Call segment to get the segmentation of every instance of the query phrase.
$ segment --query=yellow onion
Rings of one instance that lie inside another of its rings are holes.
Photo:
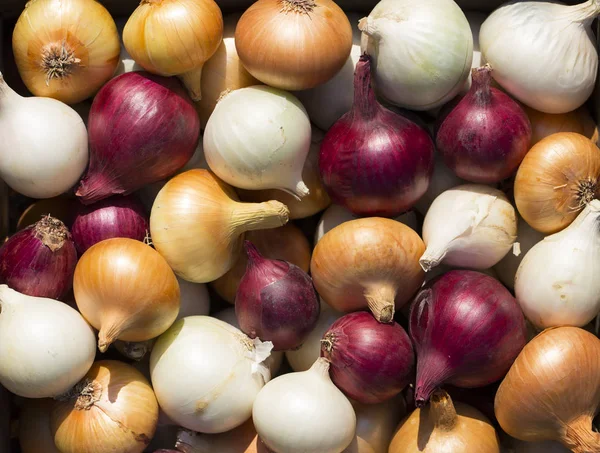
[[[514,185],[514,198],[521,217],[533,228],[545,234],[555,233],[567,227],[586,206],[589,202],[598,197],[600,190],[600,150],[591,140],[577,133],[561,132],[549,136],[537,143],[526,155],[517,172]]]
[[[244,67],[240,61],[235,46],[234,36],[236,25],[242,13],[237,13],[224,16],[223,40],[214,54],[205,64],[202,71],[201,87],[202,99],[195,103],[200,119],[203,130],[208,120],[220,98],[227,93],[234,90],[260,84]]]
[[[151,386],[144,376],[132,366],[118,361],[105,360],[96,362],[84,378],[67,394],[60,398],[51,410],[50,427],[58,450],[63,453],[141,453],[150,442],[156,430],[159,406]]]
[[[374,217],[354,220],[342,223],[325,234],[317,244],[313,252],[311,263],[311,272],[315,288],[324,301],[337,311],[350,312],[369,307],[379,322],[389,322],[393,319],[395,307],[400,307],[410,299],[422,284],[424,280],[424,273],[419,264],[419,259],[425,250],[423,241],[414,230],[395,220]]]
[[[201,100],[201,80],[203,65],[216,51],[221,43],[223,31],[223,18],[218,5],[212,0],[143,0],[127,21],[123,33],[123,41],[127,51],[135,61],[147,71],[164,76],[179,76],[187,88],[193,100]]]
[[[124,238],[115,238],[102,241],[94,245],[85,252],[80,259],[75,270],[73,288],[78,309],[87,321],[99,331],[98,347],[102,353],[117,339],[127,341],[138,342],[155,338],[167,330],[176,319],[180,305],[180,290],[176,277],[163,257],[148,245],[132,239]]]
[[[282,227],[272,229],[249,231],[245,238],[254,244],[265,258],[285,260],[294,264],[307,273],[310,267],[311,249],[307,239],[299,228],[292,224],[287,224]],[[234,303],[235,297],[240,281],[245,273],[248,260],[246,252],[241,251],[233,267],[224,275],[210,284],[214,290],[227,302]]]
[[[174,177],[161,189],[153,204],[150,220],[150,227],[153,244],[177,274],[186,280],[199,283],[210,282],[220,277],[233,267],[242,250],[242,245],[245,231],[274,228],[287,224],[290,212],[285,205],[276,201],[270,201],[263,203],[240,203],[232,187],[223,182],[208,170],[199,169],[188,171]]]
[[[389,453],[500,453],[500,447],[499,440],[494,428],[486,417],[473,407],[458,402],[454,403],[446,391],[440,390],[432,395],[429,405],[421,409],[417,409],[401,422],[395,434],[389,447]]]
[[[50,429],[50,413],[55,401],[51,399],[29,399],[25,400],[21,409],[19,416],[19,444],[21,448],[21,453],[61,453],[56,447],[52,433]]]
[[[332,0],[258,0],[242,16],[236,27],[235,42],[239,58],[250,73],[259,80],[268,85],[285,90],[300,90],[312,88],[329,80],[343,67],[349,57],[352,45],[352,28],[346,15]]]
[[[304,163],[302,174],[302,179],[309,190],[309,194],[300,199],[286,192],[274,189],[258,190],[248,190],[238,189],[237,191],[240,197],[243,201],[256,202],[262,202],[274,199],[282,202],[290,209],[290,219],[296,219],[309,217],[327,208],[332,203],[321,181],[318,165],[320,146],[325,134],[313,126],[312,131],[311,143],[308,155]]]
[[[562,114],[551,114],[538,111],[531,108],[524,104],[520,104],[525,111],[531,122],[532,133],[531,146],[533,146],[544,138],[555,133],[562,132],[572,132],[581,134],[590,139],[596,143],[598,139],[598,129],[588,110],[584,106],[574,111]]]
[[[600,340],[594,335],[582,329],[574,327],[559,327],[545,330],[526,345],[519,355],[498,389],[495,400],[495,415],[503,430],[511,436],[524,441],[533,441],[556,440],[576,453],[590,453],[600,451],[600,434],[592,430],[592,421],[600,409]]]
[[[119,62],[120,46],[119,37],[115,23],[108,11],[97,0],[31,0],[26,5],[13,31],[13,50],[16,63],[23,82],[34,95],[44,97],[51,97],[69,104],[77,103],[93,95],[107,81],[111,78]]]

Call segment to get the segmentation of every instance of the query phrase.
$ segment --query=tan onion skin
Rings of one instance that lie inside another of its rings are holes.
[[[27,3],[13,31],[13,49],[17,66],[24,83],[35,96],[55,98],[68,104],[75,104],[93,95],[106,82],[111,78],[119,62],[120,48],[120,40],[115,23],[110,14],[102,4],[94,0],[32,0]],[[64,71],[58,71],[52,74],[43,66],[48,57],[57,61],[52,55],[68,55],[64,61]]]
[[[87,384],[88,396],[82,395],[81,388],[75,388],[71,395],[62,397],[62,401],[56,402],[51,413],[50,424],[56,445],[61,453],[104,453],[108,452],[131,453],[142,453],[151,440],[157,427],[159,407],[151,385],[140,372],[130,365],[118,361],[106,360],[95,363],[82,381]]]
[[[597,144],[598,136],[598,129],[587,109],[583,107],[571,112],[562,114],[550,114],[538,111],[529,107],[524,104],[520,104],[524,109],[530,120],[532,128],[532,134],[531,147],[544,138],[555,133],[562,132],[572,132],[581,134],[590,139]]]
[[[558,440],[575,453],[597,453],[600,449],[600,434],[592,431],[592,421],[600,408],[600,339],[585,330],[574,327],[559,327],[546,329],[525,346],[499,387],[495,400],[495,415],[504,431],[517,439],[528,441]]]
[[[389,448],[389,453],[500,453],[500,446],[497,434],[490,422],[485,416],[473,407],[457,402],[453,402],[448,394],[443,391],[438,391],[431,397],[430,404],[421,409],[417,409],[401,422],[393,438]]]
[[[154,246],[179,276],[191,282],[204,283],[216,280],[232,268],[241,252],[245,231],[274,228],[287,224],[290,212],[285,205],[274,200],[262,203],[240,203],[234,189],[216,177],[212,172],[202,169],[196,169],[180,174],[173,178],[161,189],[153,205],[150,220],[151,235]]]
[[[325,234],[314,249],[311,264],[311,272],[316,290],[326,303],[336,310],[343,312],[351,312],[369,307],[379,322],[390,322],[393,317],[395,307],[400,307],[410,299],[422,284],[424,280],[424,273],[419,264],[419,259],[425,251],[425,246],[421,238],[412,229],[401,223],[390,219],[373,217],[354,220],[342,223]]]
[[[41,399],[26,399],[19,414],[19,444],[21,448],[21,453],[61,453],[56,447],[52,433],[50,429],[50,415],[55,400],[45,398]]]
[[[261,254],[267,258],[284,260],[299,266],[303,271],[308,272],[310,266],[311,250],[308,240],[299,228],[292,224],[287,224],[278,228],[263,230],[249,231],[246,235],[246,239],[250,241],[257,247]],[[239,284],[246,270],[247,258],[246,252],[242,251],[233,267],[223,276],[211,283],[214,290],[226,301],[233,304]]]
[[[346,15],[332,0],[259,0],[244,13],[237,25],[235,36],[236,48],[241,61],[252,75],[267,85],[286,90],[300,90],[312,88],[329,80],[343,67],[350,54],[352,43],[352,28]]]
[[[587,203],[600,194],[600,150],[591,140],[577,133],[561,132],[546,137],[531,148],[521,164],[516,175],[514,186],[514,194],[516,205],[521,216],[531,227],[545,234],[556,233],[571,224]]]
[[[73,289],[78,309],[87,321],[99,331],[99,348],[102,353],[117,339],[126,341],[139,342],[157,337],[169,328],[176,318],[180,308],[180,290],[176,277],[163,257],[148,245],[132,239],[116,238],[99,242],[86,251],[81,257],[75,270]]]

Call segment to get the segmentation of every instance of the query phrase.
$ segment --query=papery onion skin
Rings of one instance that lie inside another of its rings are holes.
[[[77,258],[77,254],[73,240],[69,231],[61,221],[50,216],[45,216],[33,225],[29,226],[10,237],[0,248],[0,283],[5,284],[19,292],[30,296],[60,299],[71,289]]]
[[[478,272],[462,270],[448,272],[430,283],[416,296],[411,309],[409,326],[417,357],[417,370],[415,400],[418,407],[423,406],[437,387],[445,383],[468,388],[481,387],[501,379],[508,370],[526,342],[527,334],[525,320],[519,306],[508,290],[496,280]]]
[[[141,202],[135,197],[130,195],[125,197],[112,197],[88,206],[80,206],[73,222],[72,233],[78,253],[82,254],[93,245],[103,240],[117,237],[134,239],[142,242],[149,232],[149,219]]]
[[[545,330],[526,345],[499,387],[495,401],[495,414],[503,430],[516,439],[531,441],[557,440],[576,453],[586,453],[600,451],[600,434],[593,431],[592,420],[600,409],[600,340],[592,334],[576,327],[559,327]]]
[[[457,105],[438,122],[436,133],[436,148],[441,154],[446,165],[450,168],[461,178],[473,182],[490,184],[498,182],[511,176],[516,170],[529,149],[532,131],[529,119],[521,107],[507,95],[498,89],[491,87],[493,69],[488,65],[472,70],[473,83],[467,95],[460,100]]]
[[[199,137],[200,127],[198,116],[191,101],[182,86],[176,79],[162,77],[143,72],[129,72],[113,79],[105,85],[95,97],[90,114],[88,127],[90,147],[90,163],[87,173],[81,182],[76,194],[84,204],[89,204],[116,194],[126,195],[146,185],[166,178],[172,175],[192,157]]]
[[[334,322],[324,335],[321,344],[321,356],[330,360],[330,375],[333,382],[349,397],[361,403],[374,404],[386,401],[400,393],[413,377],[415,359],[411,340],[401,326],[395,322],[388,324],[379,323],[369,312],[358,312],[346,315]]]
[[[579,134],[570,132],[560,132],[546,137],[530,149],[517,172],[514,185],[515,200],[519,213],[530,226],[543,233],[548,234],[557,232],[568,226],[591,200],[600,196],[600,149],[589,139]]]
[[[151,441],[157,426],[159,407],[151,386],[144,376],[135,368],[119,361],[103,360],[95,363],[83,379],[67,394],[62,396],[55,404],[51,413],[50,425],[57,448],[63,453],[104,453],[108,451],[123,453],[141,453]]]
[[[342,205],[357,215],[368,216],[394,217],[411,208],[426,191],[433,171],[433,160],[434,146],[428,132],[410,120],[385,108],[378,103],[371,85],[371,60],[367,54],[361,56],[356,68],[354,86],[355,91],[353,108],[330,128],[321,145],[319,165],[322,180],[333,202]]]
[[[598,129],[594,121],[586,107],[582,107],[576,110],[562,114],[552,114],[541,112],[531,108],[522,103],[523,108],[530,120],[532,128],[532,134],[531,147],[546,137],[555,133],[562,132],[573,132],[583,135],[596,143],[598,142]]]
[[[259,338],[264,341],[272,341],[274,351],[294,349],[300,346],[304,340],[316,325],[320,312],[320,304],[311,279],[306,273],[292,263],[280,260],[273,260],[263,257],[254,245],[248,240],[244,244],[248,260],[246,271],[239,285],[235,300],[235,311],[241,330],[251,338]]]

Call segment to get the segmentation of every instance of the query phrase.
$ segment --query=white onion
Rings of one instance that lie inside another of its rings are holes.
[[[318,223],[314,238],[315,244],[329,231],[342,223],[352,220],[358,219],[359,217],[340,205],[333,204],[324,211]],[[413,230],[418,231],[418,223],[416,215],[413,211],[409,211],[393,219],[408,226]]]
[[[189,282],[177,276],[180,290],[180,308],[179,313],[176,319],[177,320],[190,316],[204,315],[208,315],[210,310],[210,298],[208,290],[205,284]]]
[[[526,317],[539,329],[557,326],[576,326],[581,327],[589,323],[600,312],[600,279],[597,274],[600,257],[600,233],[598,226],[600,219],[600,200],[593,200],[566,229],[551,235],[535,245],[524,257],[518,269],[515,280],[515,291],[516,297]]]
[[[256,398],[252,413],[254,425],[261,440],[275,453],[339,453],[350,444],[355,435],[356,417],[352,405],[340,390],[334,385],[329,376],[329,362],[323,358],[319,358],[308,371],[285,374],[270,381],[260,392]]]
[[[426,272],[442,263],[451,266],[473,269],[487,269],[498,263],[510,250],[516,238],[517,230],[517,223],[515,210],[502,192],[489,186],[473,184],[466,184],[445,191],[434,200],[425,217],[423,227],[423,239],[427,249],[419,261]]]
[[[423,215],[426,215],[429,208],[435,199],[444,191],[465,183],[465,181],[461,179],[444,164],[442,159],[437,152],[435,158],[433,174],[426,192],[418,201],[415,206],[415,209]]]
[[[429,110],[442,105],[458,94],[462,88],[470,72],[473,53],[473,40],[468,21],[459,6],[453,0],[381,0],[372,11],[359,25],[363,33],[363,49],[372,56],[375,75],[375,84],[380,95],[392,104],[415,110]]]
[[[598,66],[598,56],[591,26],[594,19],[600,12],[600,3],[595,0],[569,6],[557,2],[513,1],[494,11],[481,26],[480,42],[483,58],[492,65],[494,79],[514,97],[531,107],[542,112],[558,114],[573,111],[582,105],[593,92]]]
[[[207,123],[203,138],[204,153],[211,170],[222,180],[238,188],[254,190],[265,189],[281,189],[300,198],[308,194],[309,190],[302,180],[302,172],[311,142],[311,125],[306,111],[298,99],[284,91],[266,86],[255,86],[236,90],[224,96],[217,104]]]
[[[17,292],[4,285],[0,285],[0,384],[17,395],[29,398],[55,397],[68,391],[88,372],[94,361],[96,350],[96,342],[93,330],[78,312],[66,304],[52,299],[28,296]]]
[[[70,107],[55,99],[39,97],[22,97],[9,87],[0,73],[0,167],[0,177],[15,191],[32,198],[51,198],[66,192],[78,182],[88,163],[88,140],[86,127],[80,115]]]
[[[198,432],[217,433],[228,431],[243,423],[251,416],[252,406],[259,391],[270,378],[270,372],[264,361],[269,355],[273,344],[250,339],[236,328],[220,320],[206,316],[192,316],[177,321],[156,341],[150,359],[150,371],[154,390],[160,406],[167,416],[182,427]]]
[[[312,122],[322,130],[327,131],[337,120],[351,109],[354,96],[354,71],[361,54],[361,33],[358,27],[358,22],[362,15],[357,13],[346,13],[353,30],[353,44],[350,55],[342,69],[331,79],[327,82],[309,90],[299,91],[295,93],[306,109]]]

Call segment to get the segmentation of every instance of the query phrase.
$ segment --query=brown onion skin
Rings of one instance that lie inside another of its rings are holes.
[[[468,181],[488,184],[498,182],[513,175],[529,149],[532,135],[531,124],[526,114],[520,106],[506,94],[500,90],[490,86],[492,79],[490,66],[488,65],[473,70],[471,90],[438,122],[436,129],[436,147],[447,166],[455,172],[457,176]]]
[[[331,361],[329,371],[332,381],[349,397],[363,404],[375,404],[383,402],[399,394],[413,377],[415,359],[411,340],[403,328],[396,322],[386,324],[380,323],[368,312],[363,311],[348,314],[334,322],[324,335],[321,344],[321,356]]]
[[[117,237],[134,239],[142,242],[149,232],[149,221],[143,205],[134,195],[123,197],[112,197],[90,205],[80,205],[71,229],[72,234],[77,250],[80,255],[95,244],[103,240]]]
[[[60,299],[72,288],[74,271],[77,263],[77,253],[70,233],[64,224],[59,220],[49,216],[45,216],[41,220],[18,232],[8,239],[0,249],[0,282],[19,292],[30,296]]]
[[[176,78],[163,77],[144,72],[131,72],[120,75],[109,82],[96,94],[89,116],[88,132],[90,148],[90,163],[86,174],[82,180],[76,194],[84,204],[90,204],[113,195],[126,195],[148,184],[168,178],[187,163],[194,153],[200,132],[200,122],[195,108],[186,91]]]

